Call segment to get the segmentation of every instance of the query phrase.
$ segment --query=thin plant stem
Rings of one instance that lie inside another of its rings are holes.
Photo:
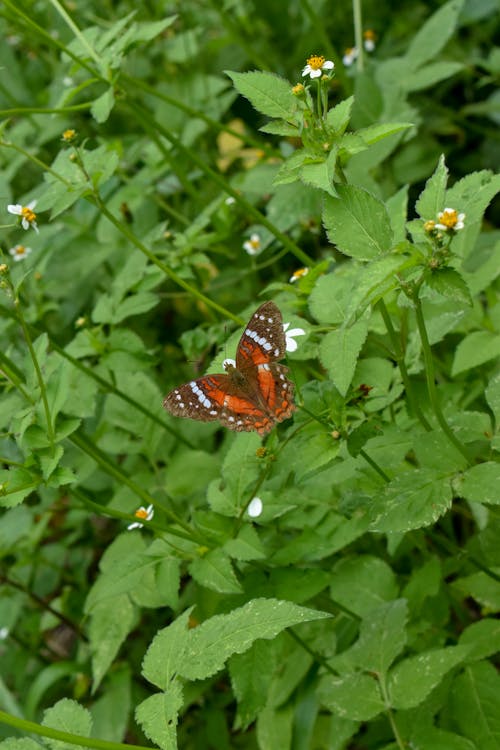
[[[390,701],[385,681],[385,676],[377,673],[378,684],[379,684],[385,706],[386,713],[395,739],[399,749],[401,750],[405,750],[405,743],[400,735],[394,716],[390,706]]]
[[[362,448],[359,453],[370,466],[383,478],[385,482],[389,482],[390,478],[374,460]]]
[[[35,371],[40,391],[47,427],[47,434],[50,444],[52,454],[54,454],[55,446],[55,432],[47,396],[45,384],[36,354],[31,339],[28,327],[26,323],[18,299],[15,303],[16,309],[16,316],[21,326],[28,348],[29,352]]]
[[[427,385],[429,397],[432,409],[441,428],[450,442],[461,454],[466,460],[468,465],[471,462],[466,448],[453,432],[447,422],[442,412],[437,393],[435,382],[434,362],[425,324],[421,302],[417,291],[412,296],[415,306],[417,324],[420,336],[424,357]]]
[[[102,72],[103,66],[103,60],[89,43],[84,34],[80,30],[76,24],[63,7],[57,0],[49,0],[50,3],[71,30],[82,46],[97,65]]]
[[[24,734],[34,734],[38,736],[47,737],[51,739],[63,741],[65,743],[91,748],[98,750],[152,750],[151,747],[113,742],[92,737],[85,737],[67,732],[40,725],[34,722],[17,717],[0,710],[0,723],[8,725],[20,730]]]
[[[379,301],[379,307],[394,350],[393,355],[395,357],[412,410],[423,426],[426,431],[432,431],[432,427],[421,410],[414,392],[404,359],[404,353],[400,341],[392,324],[391,318],[383,299]]]
[[[355,47],[358,53],[356,61],[356,64],[358,72],[363,72],[364,68],[364,53],[362,33],[362,15],[361,0],[352,0]]]

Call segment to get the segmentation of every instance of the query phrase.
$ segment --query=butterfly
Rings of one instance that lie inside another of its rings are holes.
[[[235,431],[255,431],[262,435],[268,433],[275,424],[289,418],[295,409],[293,399],[294,385],[286,376],[287,368],[277,362],[285,356],[286,342],[281,312],[273,302],[269,301],[261,305],[251,317],[238,344],[235,363],[227,359],[224,364],[225,373],[207,375],[179,386],[171,391],[164,399],[163,405],[173,416],[187,417],[206,422],[219,420],[223,426]]]

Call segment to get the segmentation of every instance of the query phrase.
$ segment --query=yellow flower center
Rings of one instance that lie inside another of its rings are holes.
[[[365,31],[363,35],[365,40],[369,40],[373,41],[375,38],[375,34],[373,30],[369,29]]]
[[[325,62],[325,56],[312,55],[307,59],[307,63],[312,70],[320,70]]]
[[[298,95],[302,94],[304,90],[304,88],[303,84],[299,83],[297,83],[292,89],[292,93],[297,96]]]
[[[252,248],[252,249],[256,250],[260,248],[260,244],[261,244],[259,239],[250,239],[249,242]]]
[[[140,519],[147,519],[147,514],[148,516],[147,510],[143,508],[139,508],[135,513],[135,516]]]
[[[20,215],[30,223],[34,222],[36,219],[36,215],[33,211],[33,210],[28,207],[22,207]]]
[[[63,132],[62,136],[63,140],[68,141],[70,141],[74,139],[76,135],[76,131],[73,129],[68,129]]]
[[[294,272],[292,275],[294,279],[299,279],[304,276],[308,273],[308,269],[306,268],[301,268]]]
[[[24,255],[26,252],[26,247],[22,245],[17,245],[15,249],[16,251],[16,255],[21,256],[19,255]]]
[[[458,215],[457,211],[453,209],[453,210],[444,211],[439,214],[439,221],[445,226],[450,229],[454,228],[458,221]]]
[[[424,229],[427,233],[431,233],[434,230],[436,221],[432,220],[429,220],[424,223]]]

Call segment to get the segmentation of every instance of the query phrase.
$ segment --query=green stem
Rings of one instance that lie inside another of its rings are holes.
[[[147,505],[152,505],[158,508],[158,501],[111,462],[99,448],[94,445],[81,431],[71,434],[68,439],[81,450],[92,458],[105,472],[130,489],[134,493]],[[171,522],[176,524],[181,527],[185,531],[169,528],[168,532],[174,535],[203,545],[209,547],[205,539],[195,534],[190,526],[173,512],[162,505],[161,510]]]
[[[44,726],[12,715],[0,710],[0,723],[8,725],[20,730],[26,734],[35,734],[38,736],[46,737],[79,746],[95,748],[98,750],[152,750],[151,747],[119,743],[78,735]]]
[[[36,354],[33,346],[28,328],[26,323],[18,300],[16,300],[16,316],[21,326],[35,371],[40,391],[47,427],[47,433],[53,455],[55,448],[55,435],[53,422],[48,402],[45,384]]]
[[[76,24],[59,2],[56,0],[48,0],[53,6],[56,11],[62,18],[78,40],[83,49],[87,50],[87,52],[97,65],[102,72],[103,66],[103,62],[92,46],[88,42],[86,38],[82,33]]]
[[[146,122],[151,125],[190,160],[196,164],[210,179],[229,195],[233,196],[246,213],[269,230],[283,245],[291,253],[306,266],[313,265],[313,260],[285,234],[282,232],[236,190],[230,184],[225,178],[206,164],[196,151],[187,147],[171,132],[156,120],[153,120],[150,112],[144,111],[140,103],[129,101],[129,106],[135,115],[142,123]]]
[[[363,72],[364,68],[364,50],[363,45],[362,22],[362,17],[361,0],[352,0],[355,46],[357,50],[358,54],[356,61],[356,64],[358,72]]]
[[[424,357],[427,385],[429,397],[433,411],[440,426],[452,445],[457,449],[466,460],[468,465],[470,462],[469,455],[466,448],[455,435],[449,426],[443,414],[439,402],[435,382],[435,375],[433,358],[425,324],[421,302],[417,292],[412,296],[415,306],[416,316]]]
[[[0,351],[0,372],[4,373],[6,377],[23,396],[29,403],[34,404],[35,401],[22,384],[22,379],[15,370],[13,365],[2,351]]]
[[[432,431],[432,427],[421,410],[417,399],[414,392],[404,359],[404,354],[401,343],[392,324],[391,318],[383,299],[379,301],[379,307],[394,350],[393,355],[397,363],[410,404],[412,410],[423,426],[426,431]]]
[[[362,448],[359,453],[370,466],[383,478],[385,482],[389,482],[390,478],[382,469]]]
[[[31,107],[19,107],[1,110],[0,111],[0,116],[8,118],[9,117],[22,115],[26,116],[38,114],[60,114],[62,115],[74,112],[89,110],[94,102],[84,102],[84,103],[57,108]]]
[[[388,717],[397,745],[400,750],[405,750],[405,743],[400,735],[392,710],[385,682],[385,676],[377,674],[377,677],[380,688],[385,706],[386,713]]]
[[[0,141],[0,146],[6,148],[12,149],[21,154],[34,163],[44,171],[52,175],[56,179],[64,184],[68,188],[72,187],[71,183],[65,179],[48,165],[37,157],[27,151],[21,147],[9,142],[4,141]]]

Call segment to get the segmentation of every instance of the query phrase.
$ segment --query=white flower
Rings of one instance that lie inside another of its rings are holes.
[[[357,58],[359,53],[356,47],[346,48],[343,58],[343,64],[348,67],[352,65]]]
[[[262,248],[261,247],[261,240],[259,234],[255,233],[252,233],[249,240],[247,240],[243,243],[243,247],[246,252],[250,255],[256,255],[260,253]]]
[[[225,199],[224,203],[229,206],[234,204],[236,201],[236,200],[233,196],[229,196]]]
[[[65,76],[62,80],[63,85],[66,87],[68,87],[73,86],[74,82],[73,78],[69,76]]]
[[[256,518],[260,516],[262,512],[263,508],[263,504],[262,500],[258,497],[254,497],[250,502],[247,508],[247,512],[248,516],[252,518]]]
[[[363,33],[364,40],[363,44],[364,48],[367,52],[373,52],[376,46],[375,41],[375,33],[370,28]]]
[[[437,216],[439,222],[435,224],[435,228],[442,231],[458,231],[464,228],[465,213],[458,213],[456,209],[450,208],[446,208],[441,212],[439,212]]]
[[[134,515],[138,518],[142,520],[151,521],[154,515],[154,509],[153,505],[149,505],[146,509],[142,506],[136,511]],[[142,528],[144,524],[140,522],[134,522],[127,526],[127,530],[132,530],[138,528]]]
[[[3,640],[7,639],[7,638],[9,634],[9,628],[6,626],[4,626],[0,628],[0,641]]]
[[[300,279],[301,278],[308,274],[309,270],[307,267],[306,267],[296,270],[289,279],[289,283],[294,283]]]
[[[283,324],[283,329],[285,333],[286,341],[286,351],[292,352],[297,351],[298,345],[294,338],[295,336],[305,335],[305,331],[300,328],[296,328],[288,330],[290,323]]]
[[[37,201],[35,200],[30,202],[27,206],[23,206],[20,204],[9,204],[7,207],[7,211],[12,214],[23,217],[21,222],[23,229],[28,230],[31,226],[37,233],[39,232],[36,221],[36,215],[33,210],[36,205]]]
[[[313,55],[307,59],[307,63],[302,72],[303,77],[307,75],[312,79],[321,77],[321,76],[324,71],[333,70],[334,66],[334,62],[330,60],[325,60],[324,56]]]
[[[8,250],[10,254],[16,262],[20,261],[27,257],[32,251],[32,248],[25,246],[21,244],[18,244]]]

